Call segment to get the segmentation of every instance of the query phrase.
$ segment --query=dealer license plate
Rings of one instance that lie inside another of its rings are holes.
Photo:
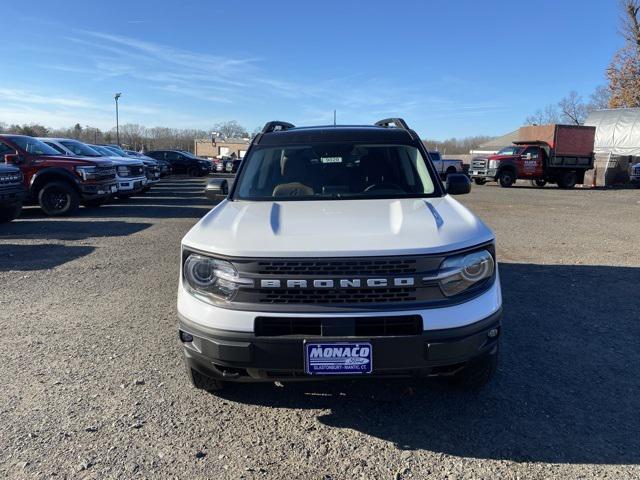
[[[372,345],[367,342],[345,342],[317,343],[312,342],[304,344],[305,370],[308,375],[337,375],[360,374],[370,374],[372,371]]]

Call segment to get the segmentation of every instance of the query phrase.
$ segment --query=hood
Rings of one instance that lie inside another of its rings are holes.
[[[518,157],[521,155],[503,155],[493,154],[495,155],[490,155],[487,157],[485,157],[489,160],[504,160],[513,159]]]
[[[75,165],[99,166],[106,167],[113,166],[115,162],[111,161],[110,157],[94,157],[72,156],[58,155],[60,156],[53,156],[31,155],[28,157],[32,160],[57,161],[67,162]]]
[[[134,159],[117,156],[109,156],[107,157],[101,157],[104,158],[108,159],[111,161],[116,165],[138,166],[142,166],[145,164],[140,160],[136,160]]]
[[[253,202],[224,200],[196,224],[183,239],[183,245],[215,254],[239,257],[354,256],[396,255],[449,252],[493,240],[494,236],[490,229],[458,201],[447,195],[439,198],[419,199]]]

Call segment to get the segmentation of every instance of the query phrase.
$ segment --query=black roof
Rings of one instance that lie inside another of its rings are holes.
[[[356,142],[402,144],[413,144],[414,142],[409,131],[402,129],[366,125],[368,126],[328,126],[298,127],[264,133],[259,140],[259,146],[268,145],[299,144],[309,143]]]

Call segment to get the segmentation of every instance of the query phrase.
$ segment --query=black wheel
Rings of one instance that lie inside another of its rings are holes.
[[[490,382],[497,368],[498,354],[497,346],[495,353],[489,354],[472,361],[459,372],[449,379],[451,385],[466,390],[479,390]]]
[[[531,180],[531,185],[537,187],[541,188],[545,186],[547,182],[546,181],[546,180],[541,179],[537,179],[535,180]]]
[[[483,185],[487,182],[486,179],[482,178],[475,178],[474,181],[476,185]]]
[[[22,204],[13,205],[0,208],[0,223],[10,222],[19,216],[22,208]]]
[[[224,387],[224,382],[209,377],[204,375],[189,367],[187,367],[187,373],[190,380],[192,384],[195,388],[204,390],[210,392],[214,392],[222,390]]]
[[[102,199],[98,199],[88,200],[82,203],[87,208],[98,208],[105,204],[108,199],[109,198],[100,198]]]
[[[512,171],[510,170],[505,170],[500,173],[499,178],[499,182],[500,186],[506,188],[510,187],[514,184],[516,180],[514,175]]]
[[[195,167],[191,167],[187,172],[190,177],[196,177],[200,176],[200,171],[199,169]]]
[[[571,171],[570,172],[566,172],[562,174],[558,181],[558,187],[564,189],[570,189],[576,186],[577,180],[577,176],[575,172]]]
[[[80,201],[79,195],[72,185],[59,181],[55,181],[46,184],[41,188],[38,194],[38,201],[41,208],[47,216],[64,216],[72,214],[78,208]]]

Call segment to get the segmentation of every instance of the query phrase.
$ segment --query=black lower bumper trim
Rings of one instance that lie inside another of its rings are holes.
[[[190,342],[183,342],[183,349],[188,366],[205,375],[236,381],[271,381],[281,379],[313,379],[304,374],[303,346],[305,341],[366,341],[371,343],[373,352],[374,376],[418,376],[451,374],[470,360],[495,351],[500,334],[502,311],[500,310],[483,320],[463,327],[442,330],[426,331],[419,335],[372,337],[367,338],[343,336],[335,337],[301,337],[297,336],[267,337],[256,337],[253,333],[232,332],[202,328],[185,319],[180,317],[180,331],[189,333],[194,339]]]

